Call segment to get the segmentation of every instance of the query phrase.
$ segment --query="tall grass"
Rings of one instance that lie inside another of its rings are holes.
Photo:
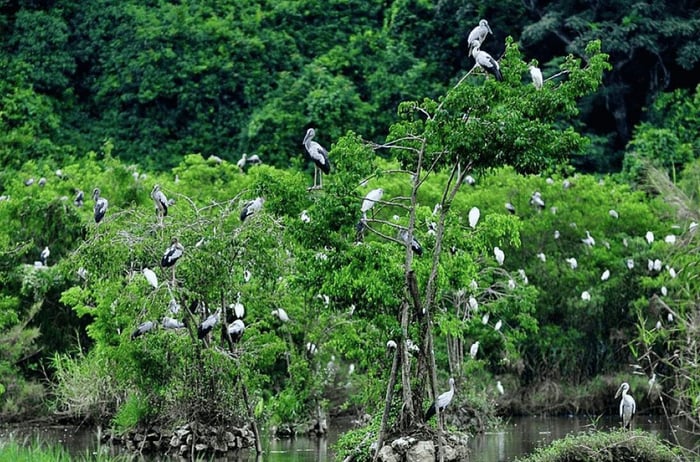
[[[13,438],[4,441],[0,441],[0,462],[70,462],[79,461],[102,462],[125,462],[132,459],[125,455],[111,455],[106,453],[98,448],[94,453],[87,450],[81,455],[72,455],[62,446],[54,444],[50,444],[35,440],[21,442]]]

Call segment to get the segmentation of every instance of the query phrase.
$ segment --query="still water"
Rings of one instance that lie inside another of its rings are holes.
[[[510,419],[499,430],[474,437],[472,441],[470,462],[507,462],[526,455],[535,450],[567,435],[585,432],[593,428],[593,420],[582,417],[520,417]],[[264,454],[257,462],[330,462],[335,460],[331,446],[337,441],[338,435],[349,428],[346,424],[332,427],[327,437],[322,439],[302,437],[291,439],[273,439],[267,438],[263,439]],[[97,450],[97,439],[95,434],[87,429],[79,429],[63,427],[44,427],[32,428],[23,427],[10,429],[0,429],[0,442],[12,435],[19,441],[35,438],[48,442],[62,444],[73,454],[82,456]],[[645,416],[640,416],[635,423],[635,428],[641,428],[656,434],[661,438],[673,441],[677,438],[680,444],[688,448],[698,450],[699,438],[677,427],[675,438],[667,422],[662,419],[653,420]],[[243,452],[229,457],[213,459],[219,462],[245,462],[256,461],[254,454]],[[619,425],[617,419],[612,418],[595,421],[595,429],[608,429]],[[142,458],[146,461],[173,460],[160,458]],[[118,448],[112,448],[113,453],[118,453]],[[103,446],[101,450],[110,450]]]

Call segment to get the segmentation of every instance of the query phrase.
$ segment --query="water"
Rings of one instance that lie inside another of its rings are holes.
[[[510,419],[500,430],[473,437],[472,441],[470,462],[507,462],[526,455],[535,450],[567,435],[589,431],[593,426],[593,421],[584,417],[519,417]],[[294,439],[263,439],[264,455],[257,462],[330,462],[335,460],[331,447],[337,440],[339,434],[348,429],[348,422],[336,422],[336,426],[332,427],[327,437],[322,439],[299,436]],[[76,456],[96,451],[97,441],[95,433],[86,428],[58,427],[45,427],[25,427],[10,429],[0,429],[0,441],[12,436],[19,440],[38,438],[42,441],[61,444]],[[635,427],[657,434],[660,438],[675,441],[665,420],[659,418],[651,419],[647,416],[638,416],[635,421]],[[249,462],[256,461],[255,455],[246,450],[240,453],[214,459],[218,462]],[[697,449],[700,439],[695,435],[680,430],[675,433],[679,441],[684,447]],[[603,430],[620,426],[618,419],[612,417],[596,420],[595,428]],[[170,460],[159,458],[145,458],[141,460]],[[112,448],[114,454],[118,452],[119,447]]]

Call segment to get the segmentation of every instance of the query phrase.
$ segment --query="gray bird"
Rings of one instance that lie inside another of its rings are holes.
[[[315,164],[314,175],[314,182],[313,189],[320,189],[322,186],[322,177],[319,170],[326,174],[330,174],[330,162],[328,156],[328,151],[318,143],[313,140],[315,133],[314,128],[309,128],[304,138],[303,143],[309,156]]]
[[[436,407],[440,410],[441,414],[451,402],[454,396],[455,391],[454,386],[454,377],[449,379],[450,390],[439,395],[437,399],[432,403],[430,407],[427,411],[425,417],[426,423],[436,412]]]

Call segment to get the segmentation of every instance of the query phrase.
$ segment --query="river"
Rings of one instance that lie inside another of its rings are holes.
[[[517,417],[505,422],[500,430],[476,436],[472,440],[470,462],[507,462],[526,455],[538,448],[568,435],[587,431],[593,428],[593,420],[583,417]],[[322,439],[299,437],[292,439],[275,439],[265,438],[263,444],[265,453],[259,462],[333,462],[332,446],[341,432],[347,430],[346,426],[332,427],[327,437]],[[95,451],[97,447],[97,439],[94,433],[86,429],[78,429],[67,427],[14,427],[0,429],[0,442],[13,435],[15,439],[22,441],[34,438],[48,442],[62,444],[73,454],[80,455]],[[642,428],[658,435],[662,438],[673,441],[674,437],[664,419],[638,416],[635,423],[635,428]],[[698,436],[685,432],[676,426],[676,436],[682,445],[697,451],[700,440]],[[247,462],[256,460],[253,454],[243,453],[214,459],[219,462]],[[619,425],[618,419],[610,418],[601,418],[594,423],[597,429],[607,429]],[[163,460],[158,458],[151,460]]]

